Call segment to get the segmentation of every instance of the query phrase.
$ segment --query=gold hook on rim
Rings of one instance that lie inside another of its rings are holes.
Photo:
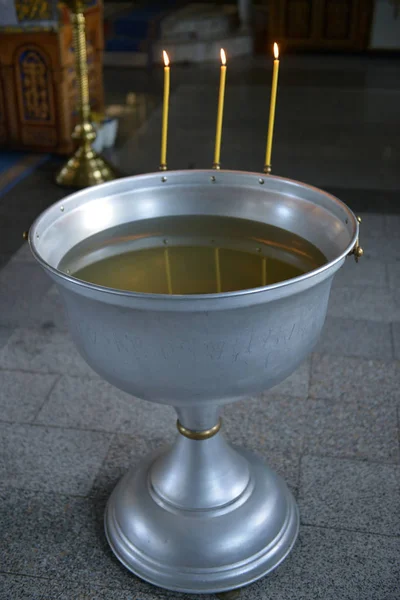
[[[359,241],[359,237],[358,237],[354,246],[352,250],[350,251],[349,256],[352,255],[354,256],[356,263],[358,263],[359,259],[363,256],[364,252],[362,247],[360,246]],[[362,221],[361,217],[357,216],[357,220],[360,225]]]

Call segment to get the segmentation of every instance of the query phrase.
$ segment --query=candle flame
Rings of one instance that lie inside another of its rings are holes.
[[[224,50],[224,49],[221,48],[220,53],[221,61],[222,65],[226,65],[226,54]]]
[[[170,61],[167,53],[164,49],[163,51],[163,58],[165,66],[168,67],[170,63]]]
[[[273,51],[275,59],[278,59],[279,57],[279,48],[277,43],[274,43],[273,47]]]

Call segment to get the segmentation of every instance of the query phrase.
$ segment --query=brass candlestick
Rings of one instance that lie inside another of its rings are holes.
[[[105,160],[92,149],[92,143],[96,137],[96,132],[90,117],[89,89],[87,59],[85,27],[84,4],[83,0],[65,0],[66,5],[70,8],[75,52],[76,77],[78,88],[78,100],[79,122],[72,133],[72,137],[79,141],[79,147],[73,155],[59,172],[56,177],[56,182],[60,185],[79,188],[91,186],[115,179],[117,176],[112,166],[108,164]]]

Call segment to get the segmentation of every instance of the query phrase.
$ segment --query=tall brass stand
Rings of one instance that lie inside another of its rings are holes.
[[[113,180],[117,177],[113,167],[92,149],[92,143],[96,137],[96,132],[90,117],[89,89],[85,27],[84,4],[83,0],[65,0],[71,12],[76,65],[76,77],[78,88],[78,100],[79,122],[72,133],[72,137],[79,141],[79,146],[74,154],[56,176],[56,182],[60,185],[78,188],[82,188]]]

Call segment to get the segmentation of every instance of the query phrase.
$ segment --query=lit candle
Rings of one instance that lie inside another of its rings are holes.
[[[278,46],[275,42],[273,47],[275,60],[274,61],[272,83],[271,95],[270,104],[269,121],[266,152],[265,161],[264,172],[268,174],[271,173],[271,161],[272,147],[275,113],[277,90],[279,67],[279,51]]]
[[[165,50],[163,51],[164,67],[164,91],[163,102],[162,125],[161,147],[161,151],[160,170],[167,170],[167,144],[168,122],[169,101],[170,87],[170,68],[169,63],[170,63],[168,55]]]
[[[222,126],[223,119],[224,101],[225,92],[226,74],[226,56],[225,52],[222,48],[220,51],[221,62],[220,75],[220,82],[219,93],[218,108],[217,117],[216,132],[215,145],[214,160],[213,169],[220,169],[220,156],[221,148]]]

